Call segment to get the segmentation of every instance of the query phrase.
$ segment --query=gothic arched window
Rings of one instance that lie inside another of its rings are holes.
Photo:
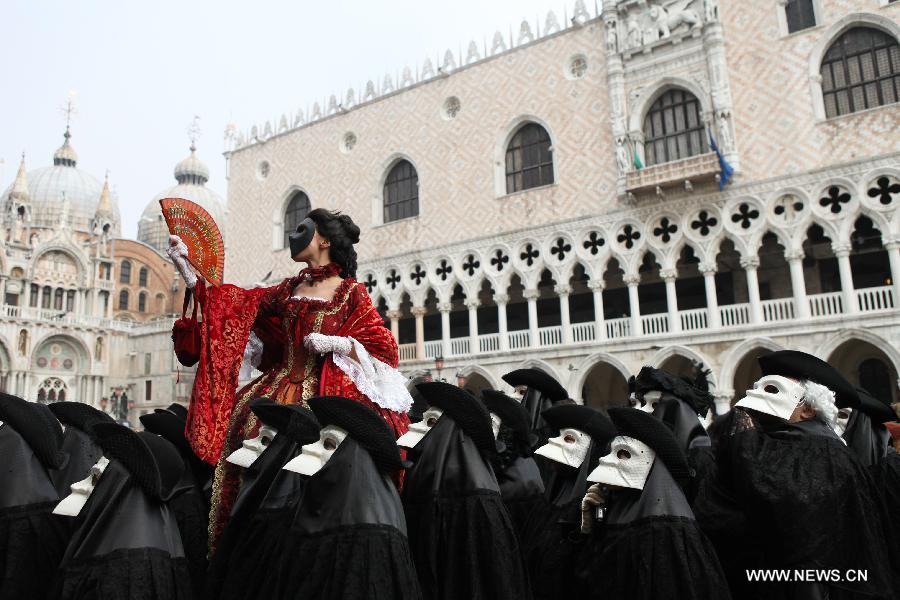
[[[122,260],[120,267],[120,283],[130,283],[131,273],[131,262],[127,260]]]
[[[709,150],[701,117],[700,102],[694,95],[684,89],[673,89],[666,92],[653,103],[644,120],[644,147],[647,166],[674,161],[705,153]]]
[[[419,215],[419,183],[416,168],[407,160],[401,160],[393,165],[385,180],[383,192],[383,222],[386,223]]]
[[[119,296],[118,310],[128,310],[129,300],[129,294],[127,290],[121,290]]]
[[[296,230],[300,223],[304,220],[311,209],[310,199],[305,192],[297,191],[291,197],[286,208],[283,223],[284,238],[283,239],[283,248],[289,248],[288,236]]]
[[[521,126],[512,137],[507,147],[505,164],[506,180],[506,192],[510,193],[554,183],[553,158],[551,140],[547,130],[537,123],[530,122]]]
[[[822,87],[826,116],[830,118],[897,102],[900,97],[900,45],[894,37],[880,30],[869,27],[855,27],[842,34],[829,48],[823,59],[821,69]]]

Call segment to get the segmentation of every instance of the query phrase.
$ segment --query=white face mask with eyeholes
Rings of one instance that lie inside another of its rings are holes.
[[[440,408],[431,407],[424,412],[422,420],[411,424],[407,432],[397,439],[398,446],[409,448],[414,448],[425,436],[441,417],[443,412]]]
[[[797,406],[803,401],[805,394],[805,387],[798,381],[778,375],[765,375],[755,382],[753,389],[747,391],[744,398],[737,402],[735,406],[751,409],[783,419],[789,420]]]
[[[261,425],[258,435],[254,438],[242,441],[242,447],[229,455],[226,460],[228,462],[244,468],[250,467],[269,445],[277,434],[277,429],[267,425]]]
[[[549,439],[547,443],[536,450],[535,454],[539,455],[562,464],[577,468],[583,463],[587,456],[591,441],[591,437],[586,433],[573,428],[561,429],[559,437]]]
[[[601,483],[613,486],[642,490],[644,486],[656,456],[655,451],[639,440],[628,436],[618,436],[612,440],[610,447],[610,453],[600,458],[597,466],[589,475],[586,481],[594,483]]]
[[[84,479],[70,485],[71,493],[60,501],[53,510],[53,514],[65,516],[77,516],[84,507],[110,461],[105,456],[101,456],[97,463],[92,466],[89,475]]]
[[[852,408],[842,408],[838,410],[833,427],[834,430],[838,437],[842,438],[846,430],[850,418],[852,414]]]
[[[661,399],[662,394],[658,391],[647,391],[640,397],[634,394],[630,395],[628,404],[632,408],[640,410],[643,412],[652,413]]]
[[[347,436],[347,431],[334,425],[329,425],[320,430],[320,438],[317,442],[303,446],[299,455],[284,465],[283,469],[304,475],[312,476],[324,466]]]

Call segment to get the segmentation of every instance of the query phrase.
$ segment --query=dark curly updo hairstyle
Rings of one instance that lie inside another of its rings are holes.
[[[341,267],[341,278],[355,277],[357,268],[357,255],[353,245],[359,242],[360,236],[360,229],[348,215],[342,214],[338,211],[333,212],[323,208],[318,208],[309,212],[307,216],[315,222],[318,233],[330,242],[330,258]]]

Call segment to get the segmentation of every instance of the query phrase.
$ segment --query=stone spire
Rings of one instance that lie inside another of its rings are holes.
[[[99,199],[95,214],[95,218],[98,222],[104,220],[110,220],[114,219],[114,212],[110,195],[108,180],[108,172],[107,172]]]
[[[57,166],[64,166],[75,167],[77,164],[77,154],[70,143],[71,134],[68,124],[64,136],[64,144],[54,153],[53,160],[53,164]]]
[[[29,193],[25,168],[25,154],[23,153],[17,173],[16,178],[9,196],[9,200],[20,203],[24,203],[29,201]]]

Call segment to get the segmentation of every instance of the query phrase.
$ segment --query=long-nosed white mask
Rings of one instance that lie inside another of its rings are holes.
[[[309,476],[313,475],[323,467],[348,435],[347,431],[334,425],[330,425],[323,428],[320,432],[320,438],[317,442],[303,446],[299,455],[284,465],[283,469]]]
[[[414,448],[425,436],[438,421],[442,415],[441,408],[431,407],[423,413],[423,420],[411,424],[407,432],[397,439],[397,444],[402,447],[409,448]]]
[[[630,398],[629,404],[634,408],[652,414],[661,399],[662,393],[658,391],[647,391],[639,398],[635,396],[633,403]]]
[[[536,450],[535,454],[575,468],[579,468],[587,456],[591,441],[591,437],[586,433],[573,428],[561,429],[559,437],[549,439],[547,443]]]
[[[261,425],[257,437],[242,441],[242,447],[229,455],[225,461],[246,468],[250,467],[255,461],[265,450],[277,434],[277,429],[267,425]]]
[[[84,479],[70,485],[71,493],[60,501],[52,512],[55,514],[65,516],[77,516],[83,508],[95,488],[110,461],[105,456],[101,456],[97,463],[92,466],[89,475]]]
[[[852,414],[852,408],[839,408],[833,427],[833,428],[838,437],[842,438],[846,430],[850,418]]]
[[[602,483],[613,486],[642,490],[644,486],[656,456],[655,451],[639,440],[626,436],[618,436],[612,440],[610,453],[600,458],[598,465],[588,476],[587,481],[594,483]]]
[[[736,403],[736,406],[747,408],[784,419],[789,420],[795,409],[804,398],[805,388],[800,382],[778,375],[765,375],[755,382],[753,389],[747,391],[745,397]]]

